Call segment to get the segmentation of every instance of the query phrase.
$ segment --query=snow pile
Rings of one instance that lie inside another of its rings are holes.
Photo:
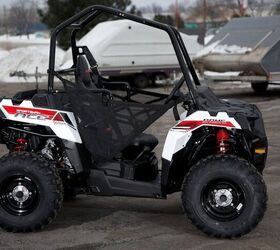
[[[35,77],[30,78],[26,79],[15,77],[10,77],[10,73],[16,71],[23,71],[30,74],[35,73],[36,67],[38,67],[38,73],[47,73],[48,66],[49,60],[49,45],[41,45],[39,46],[31,46],[23,48],[19,48],[13,49],[9,51],[0,51],[0,82],[25,82],[23,81],[31,82],[35,82]],[[56,53],[56,65],[59,66],[62,62],[65,52],[61,49],[57,48]],[[41,78],[41,81],[45,81],[47,78]]]
[[[214,37],[214,35],[209,35],[207,36],[206,36],[204,40],[206,46]]]
[[[218,45],[220,41],[217,41],[207,46],[203,49],[198,52],[195,56],[197,59],[197,57],[201,57],[206,55],[211,54],[212,50]]]
[[[1,35],[0,38],[0,44],[3,43],[9,42],[10,43],[24,43],[29,44],[27,43],[38,44],[42,44],[46,45],[49,44],[50,40],[51,39],[43,37],[43,35],[34,34],[30,34],[28,37],[27,35],[17,36]]]
[[[211,53],[224,54],[244,54],[252,51],[252,49],[247,47],[241,47],[237,45],[217,45],[211,52]]]
[[[4,58],[9,55],[9,52],[6,50],[0,50],[0,60]]]
[[[241,72],[237,71],[229,72],[219,72],[209,71],[205,71],[204,74],[206,76],[239,76]]]
[[[211,54],[244,54],[248,53],[252,51],[252,48],[245,47],[241,47],[237,45],[222,45],[218,44],[222,41],[219,40],[207,46],[202,50],[197,53],[195,57],[202,57]]]

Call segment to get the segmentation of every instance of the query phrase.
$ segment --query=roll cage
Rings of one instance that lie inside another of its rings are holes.
[[[55,71],[55,66],[56,44],[57,38],[60,33],[67,28],[68,29],[72,29],[71,36],[71,44],[74,66],[75,67],[79,53],[79,48],[76,44],[76,38],[77,32],[83,28],[101,14],[103,13],[112,15],[124,19],[126,19],[162,30],[168,34],[172,43],[176,55],[183,74],[182,78],[177,82],[168,98],[170,100],[182,86],[186,82],[194,107],[197,107],[196,92],[195,85],[200,85],[200,82],[186,48],[179,32],[174,27],[140,17],[112,8],[99,5],[95,5],[87,8],[62,23],[55,28],[52,33],[50,43],[49,67],[48,74],[48,93],[52,95],[54,88],[54,77],[59,75],[59,71]]]

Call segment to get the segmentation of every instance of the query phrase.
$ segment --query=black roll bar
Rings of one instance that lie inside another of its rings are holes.
[[[193,83],[190,79],[189,73],[191,74],[194,81],[195,85],[200,85],[200,83],[186,48],[180,35],[180,34],[174,27],[127,13],[116,9],[104,6],[98,5],[94,5],[85,9],[67,20],[63,22],[54,29],[51,36],[50,43],[49,65],[48,76],[48,93],[53,94],[54,76],[56,75],[55,70],[55,63],[56,45],[57,37],[61,31],[72,26],[73,31],[71,36],[72,50],[74,50],[73,46],[76,47],[75,38],[78,30],[91,21],[96,18],[99,14],[104,13],[110,14],[121,18],[130,20],[136,22],[159,29],[167,32],[170,38],[178,60],[192,99],[196,106],[196,90]],[[73,57],[78,52],[73,51]]]
[[[173,28],[173,30],[176,35],[180,45],[180,47],[183,52],[185,56],[185,59],[194,81],[197,86],[201,85],[199,79],[197,75],[191,59],[184,44],[183,40],[179,32],[176,28]]]

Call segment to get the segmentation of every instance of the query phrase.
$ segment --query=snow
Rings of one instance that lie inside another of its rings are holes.
[[[36,78],[27,78],[27,79],[15,77],[10,77],[10,73],[16,71],[23,71],[26,73],[35,73],[36,68],[37,66],[40,73],[46,73],[48,68],[49,48],[49,38],[44,37],[44,34],[40,33],[35,34],[30,34],[29,37],[25,35],[21,36],[17,36],[1,35],[0,38],[0,82],[20,82],[27,81],[34,82]],[[64,56],[65,52],[61,49],[57,49],[57,65],[60,65]],[[47,80],[42,78],[41,80]]]
[[[43,73],[47,73],[48,66],[49,60],[48,61],[49,55],[49,45],[39,45],[37,46],[31,46],[22,48],[18,48],[7,51],[0,50],[0,82],[21,82],[25,81],[34,82],[36,78],[30,78],[26,79],[15,77],[10,77],[10,73],[16,71],[23,71],[26,73],[35,73],[36,67],[38,67],[38,72]],[[61,49],[57,48],[56,57],[56,65],[59,66],[62,62],[65,52]],[[42,81],[47,79],[41,78]]]
[[[236,71],[230,72],[219,72],[209,71],[205,71],[204,74],[206,76],[239,76],[241,72]]]
[[[206,36],[204,40],[205,40],[205,44],[207,45],[214,37],[216,35],[210,35]]]
[[[202,57],[206,55],[211,54],[212,50],[220,43],[220,40],[217,41],[207,46],[203,49],[198,52],[195,56],[196,58],[198,57]]]
[[[247,47],[241,47],[237,45],[230,45],[218,44],[222,41],[219,40],[207,46],[202,50],[197,53],[195,57],[202,57],[211,54],[244,54],[248,53],[252,51],[252,49]]]
[[[30,34],[29,37],[27,35],[17,36],[1,35],[0,38],[0,44],[5,43],[13,43],[20,44],[18,43],[25,44],[41,44],[45,45],[49,44],[49,38],[45,38],[41,36],[43,35],[34,34]]]
[[[252,49],[250,48],[245,47],[241,47],[237,45],[219,45],[215,47],[214,47],[211,53],[224,54],[244,54],[252,51]]]
[[[9,52],[6,50],[0,50],[0,60],[4,58],[9,55]]]

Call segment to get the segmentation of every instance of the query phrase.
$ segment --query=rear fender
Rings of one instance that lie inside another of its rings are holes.
[[[0,116],[2,112],[2,114],[5,118],[7,120],[29,124],[40,125],[40,126],[49,127],[58,138],[76,143],[82,143],[80,135],[78,131],[76,121],[73,113],[59,110],[42,108],[34,107],[31,101],[27,100],[18,105],[14,105],[11,99],[3,99],[0,103]]]

